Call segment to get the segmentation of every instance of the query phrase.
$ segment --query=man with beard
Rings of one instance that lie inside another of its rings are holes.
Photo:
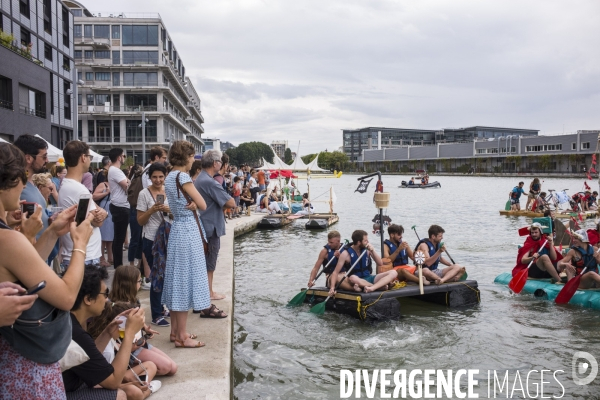
[[[586,269],[581,278],[579,286],[580,289],[600,288],[600,277],[597,265],[600,261],[600,255],[590,243],[588,237],[588,233],[582,229],[572,233],[572,244],[571,248],[567,254],[558,264],[559,269],[565,269],[569,280],[582,273],[584,268]]]
[[[312,270],[311,271],[309,281],[307,286],[310,287],[314,286],[317,274],[321,267],[328,266],[324,271],[326,278],[326,284],[329,288],[329,278],[333,271],[337,265],[337,260],[339,260],[341,245],[341,234],[337,231],[329,231],[327,238],[327,243],[320,252],[317,260]],[[352,286],[345,280],[341,287],[345,290],[352,290]]]
[[[448,281],[458,281],[465,272],[465,268],[459,265],[451,263],[440,256],[445,250],[445,246],[442,242],[445,231],[440,225],[431,225],[428,231],[428,238],[420,240],[415,247],[414,252],[421,251],[425,256],[425,260],[422,266],[423,276],[437,285],[442,284]],[[437,267],[441,263],[448,267],[443,269]],[[418,269],[414,272],[418,276]]]
[[[365,250],[367,252],[354,267],[347,278],[352,289],[357,292],[363,291],[367,293],[382,289],[387,289],[388,285],[397,278],[397,272],[393,270],[381,273],[376,275],[372,275],[372,258],[378,267],[383,265],[381,258],[375,251],[373,246],[369,243],[367,231],[362,230],[355,230],[352,235],[352,239],[353,245],[347,248],[347,251],[340,254],[338,263],[329,280],[329,295],[334,295],[337,283],[343,279],[344,273],[350,269]]]
[[[19,137],[14,143],[25,155],[28,181],[21,194],[20,199],[29,202],[36,203],[45,210],[41,214],[43,224],[43,228],[37,234],[36,239],[41,236],[48,226],[48,216],[45,211],[46,207],[46,201],[32,181],[33,175],[36,174],[46,172],[46,164],[48,161],[47,143],[42,139],[32,135],[26,134]]]
[[[535,260],[530,269],[528,275],[530,278],[541,279],[547,279],[551,278],[558,282],[561,280],[559,274],[565,266],[561,266],[561,271],[555,266],[556,262],[562,259],[561,253],[557,253],[553,243],[553,238],[552,234],[544,236],[542,232],[543,227],[540,223],[536,222],[530,226],[530,234],[523,245],[519,250],[517,258],[517,264],[512,271],[512,275],[514,276],[527,267],[532,260]],[[541,247],[546,239],[548,243]]]

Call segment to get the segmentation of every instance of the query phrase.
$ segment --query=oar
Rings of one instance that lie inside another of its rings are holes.
[[[526,269],[523,270],[513,277],[509,283],[509,287],[513,292],[517,294],[521,292],[526,282],[528,277],[528,273],[529,269],[533,263],[537,258],[533,258],[530,262]],[[540,252],[545,246],[547,241],[546,239],[540,248]]]
[[[555,300],[555,304],[567,304],[571,299],[577,290],[579,286],[581,279],[583,275],[586,271],[590,265],[586,265],[579,275],[578,275],[566,283],[557,296]],[[592,261],[596,261],[593,256]]]
[[[416,230],[416,225],[413,225],[411,228],[414,232],[418,239],[419,242],[420,240],[419,236]]]
[[[331,294],[323,302],[317,304],[310,309],[310,312],[313,313],[320,315],[324,314],[327,301],[331,298]],[[346,273],[340,282],[336,285],[335,290],[336,292],[342,283],[354,268],[361,259],[367,252],[366,248],[362,253]]]
[[[298,306],[304,303],[305,298],[308,290],[310,289],[308,288],[299,293],[291,299],[287,305],[288,306]],[[337,257],[333,257],[321,270],[319,273],[312,282],[314,284],[325,270],[336,258]],[[339,250],[340,254],[344,249],[348,244],[349,244],[347,240],[346,241],[346,242]]]

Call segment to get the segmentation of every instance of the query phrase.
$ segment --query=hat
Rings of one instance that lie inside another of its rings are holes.
[[[548,229],[548,227],[546,226],[540,225],[542,224],[538,222],[534,222],[530,227],[530,231],[533,228],[537,228],[541,230],[544,229]]]
[[[587,233],[584,229],[581,229],[571,233],[573,233],[573,238],[580,240],[580,241],[585,243],[589,243],[589,241]]]

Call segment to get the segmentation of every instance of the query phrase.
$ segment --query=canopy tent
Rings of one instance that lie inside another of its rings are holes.
[[[271,179],[275,179],[279,177],[280,176],[286,178],[297,178],[297,176],[293,174],[291,170],[276,170],[272,171],[269,177]]]
[[[263,165],[263,166],[257,169],[261,170],[289,170],[291,169],[289,165],[288,165],[275,154],[274,157],[274,163],[268,163],[264,158],[262,159]]]
[[[318,166],[318,153],[317,155],[313,161],[308,164],[308,170],[309,168],[311,172],[330,172],[328,171],[323,169]]]
[[[101,163],[103,158],[103,156],[97,153],[90,149],[89,152],[93,157],[92,162],[97,163]]]
[[[299,153],[296,156],[296,157],[290,167],[294,171],[305,171],[309,168],[308,167],[303,161]]]
[[[48,146],[48,161],[51,162],[57,162],[59,158],[63,157],[63,151],[54,146],[45,139],[38,134],[36,134],[33,136],[40,138],[46,142]]]

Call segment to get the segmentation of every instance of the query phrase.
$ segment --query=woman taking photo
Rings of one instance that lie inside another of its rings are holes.
[[[195,187],[188,173],[194,161],[195,150],[192,144],[186,141],[175,141],[169,151],[169,162],[174,167],[165,180],[166,197],[174,218],[169,237],[162,300],[171,313],[171,332],[176,347],[195,348],[206,345],[193,339],[186,331],[187,318],[189,309],[202,310],[210,307],[210,297],[203,242],[199,226],[199,219],[194,214],[197,209],[206,210],[206,203]],[[187,198],[191,199],[189,204]]]
[[[13,333],[19,331],[19,320],[11,327],[0,327],[0,392],[4,398],[55,399],[65,399],[65,391],[58,361],[65,353],[70,340],[70,324],[69,311],[75,302],[83,278],[85,250],[92,233],[91,221],[94,215],[90,213],[78,227],[74,221],[77,206],[73,206],[60,213],[33,246],[31,240],[41,228],[41,223],[30,228],[30,221],[41,221],[41,208],[37,207],[32,215],[23,215],[16,219],[20,205],[19,198],[27,179],[25,169],[26,163],[24,154],[12,144],[0,143],[0,244],[0,282],[12,282],[29,289],[45,281],[45,287],[37,293],[38,297],[31,308],[19,316],[22,322],[41,320],[43,324],[36,324],[35,332],[44,339],[37,339],[33,332],[24,332],[18,337]],[[74,246],[70,267],[61,279],[45,263],[58,238],[70,231]],[[21,232],[13,231],[9,225],[21,224]],[[14,346],[17,340],[21,344],[18,348]]]

